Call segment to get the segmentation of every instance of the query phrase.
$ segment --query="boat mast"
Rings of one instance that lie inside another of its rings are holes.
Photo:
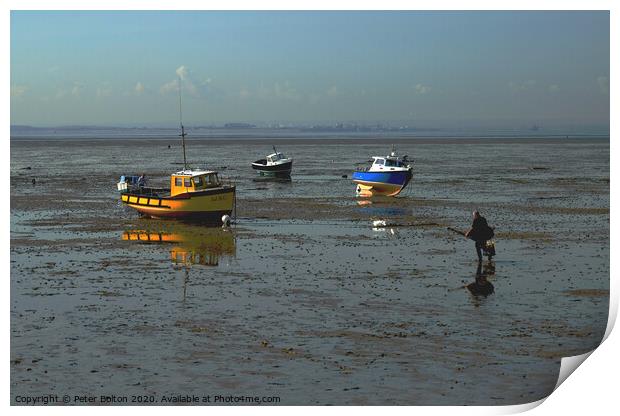
[[[185,136],[188,134],[186,133],[185,133],[183,124],[182,119],[182,104],[181,95],[182,87],[181,83],[182,79],[179,75],[179,112],[180,124],[181,132],[180,136],[182,137],[183,157],[184,172],[187,168],[186,157],[185,140]]]

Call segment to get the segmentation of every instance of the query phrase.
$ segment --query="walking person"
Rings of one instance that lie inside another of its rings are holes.
[[[477,210],[473,212],[473,222],[471,228],[465,233],[465,237],[472,239],[475,243],[475,247],[479,262],[483,261],[482,260],[482,252],[485,245],[487,241],[493,238],[494,232],[492,228],[488,226],[487,221]]]

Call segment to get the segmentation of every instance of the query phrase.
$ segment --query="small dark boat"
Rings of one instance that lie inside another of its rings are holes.
[[[282,153],[277,151],[274,146],[274,152],[263,159],[258,160],[252,163],[252,168],[258,171],[261,176],[272,176],[285,177],[290,175],[292,168],[293,159],[287,157]]]

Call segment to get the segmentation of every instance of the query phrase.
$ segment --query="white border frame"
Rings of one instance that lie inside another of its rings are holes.
[[[0,20],[0,32],[4,35],[0,44],[2,55],[10,58],[10,10],[237,10],[474,10],[610,10],[610,80],[618,74],[619,26],[620,2],[611,0],[576,1],[528,0],[519,1],[507,0],[501,2],[485,0],[462,1],[450,0],[408,2],[401,0],[385,0],[378,2],[343,0],[322,0],[290,2],[271,0],[258,1],[240,0],[218,3],[203,3],[192,0],[178,0],[174,2],[158,0],[148,1],[127,0],[91,1],[64,0],[53,2],[38,0],[5,0]],[[476,415],[517,413],[535,408],[532,414],[546,414],[550,412],[604,414],[609,413],[608,409],[617,408],[618,336],[612,332],[618,309],[618,287],[614,272],[617,267],[613,254],[613,245],[619,227],[610,221],[610,310],[605,342],[593,352],[573,359],[572,370],[576,369],[575,363],[580,363],[592,354],[587,365],[582,366],[546,399],[524,405],[497,407],[390,407],[322,408],[321,412],[333,414],[348,411],[365,414],[388,411],[392,413],[409,414],[413,411],[420,414],[439,415],[458,413]],[[10,175],[10,64],[1,66],[3,82],[0,88],[4,97],[1,115],[6,138],[3,142],[2,156],[5,168],[5,195],[10,195],[10,185],[8,179]],[[194,414],[213,412],[220,414],[238,414],[247,410],[260,415],[286,414],[292,411],[304,413],[315,412],[311,407],[253,407],[249,409],[242,407],[185,407],[182,411]],[[8,204],[3,204],[3,228],[2,251],[5,274],[3,279],[2,304],[10,307],[10,261],[9,257],[10,237],[10,210]],[[10,400],[9,388],[10,384],[10,316],[6,308],[2,318],[2,328],[8,342],[2,344],[3,358],[1,364],[4,376],[2,386],[5,394],[4,404],[8,407]],[[86,410],[82,407],[22,407],[12,406],[7,410],[16,414],[28,414],[38,412],[55,415],[80,414]],[[616,146],[611,138],[618,133],[617,123],[610,119],[610,208],[614,206],[617,199],[613,189],[616,176],[614,172],[619,161]],[[112,411],[124,414],[147,411],[151,414],[165,414],[181,410],[158,407],[139,408],[131,407],[116,407],[112,410],[103,406],[88,408],[87,412],[95,414],[106,414]],[[618,88],[615,83],[610,82],[610,114],[618,114],[617,102]]]

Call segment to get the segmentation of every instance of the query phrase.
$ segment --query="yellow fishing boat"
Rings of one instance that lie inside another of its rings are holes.
[[[136,210],[144,216],[155,218],[175,218],[188,219],[209,222],[216,222],[220,220],[226,224],[231,220],[223,216],[232,214],[236,202],[235,185],[221,183],[218,172],[211,170],[193,170],[189,168],[186,158],[185,139],[186,133],[183,126],[181,100],[181,79],[179,79],[179,106],[180,124],[183,152],[183,170],[170,175],[170,188],[157,188],[147,187],[145,176],[121,176],[116,188],[121,192],[120,199],[122,203]]]
[[[156,218],[178,218],[210,221],[218,221],[224,215],[231,215],[235,205],[235,186],[222,183],[216,171],[185,170],[171,174],[170,179],[170,189],[146,187],[144,181],[135,182],[135,177],[122,177],[117,187],[121,193],[121,201],[128,206],[136,210],[145,216]]]

